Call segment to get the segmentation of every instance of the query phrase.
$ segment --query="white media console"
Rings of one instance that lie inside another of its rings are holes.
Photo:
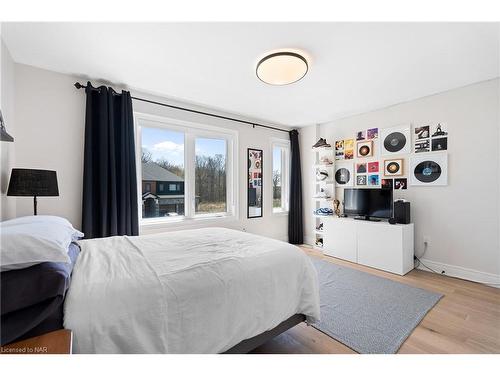
[[[414,229],[413,224],[390,224],[385,221],[376,222],[372,221],[358,220],[351,218],[340,218],[329,216],[321,217],[323,224],[323,254],[401,275],[405,274],[414,268]]]

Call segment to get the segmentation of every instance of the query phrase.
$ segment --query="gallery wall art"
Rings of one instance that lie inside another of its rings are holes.
[[[447,153],[430,153],[423,155],[413,155],[410,159],[410,184],[413,186],[422,186],[441,185],[439,186],[447,185]]]
[[[411,149],[410,126],[408,125],[394,127],[381,129],[382,151],[382,155],[408,154]]]
[[[353,166],[353,162],[337,162],[335,169],[335,182],[337,187],[352,187],[354,179]]]
[[[354,186],[361,187],[379,187],[400,190],[405,190],[409,185],[416,186],[443,185],[447,184],[447,156],[446,152],[448,148],[448,129],[445,123],[436,122],[411,125],[403,125],[381,128],[375,127],[357,131],[353,137],[335,141],[335,159],[340,160],[353,160],[353,163],[337,166],[335,173],[335,182],[337,187]],[[381,160],[376,160],[381,156]]]

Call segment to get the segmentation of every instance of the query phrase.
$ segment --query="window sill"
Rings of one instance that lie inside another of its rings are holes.
[[[288,216],[289,212],[290,211],[281,210],[279,211],[274,211],[271,213],[275,216]]]
[[[139,225],[141,230],[143,229],[147,230],[151,229],[157,230],[163,228],[167,229],[174,228],[179,228],[186,227],[184,228],[194,227],[205,224],[215,225],[220,224],[230,223],[236,221],[237,217],[234,215],[227,215],[207,214],[192,218],[188,218],[184,217],[180,218],[158,219],[146,220],[142,220]]]

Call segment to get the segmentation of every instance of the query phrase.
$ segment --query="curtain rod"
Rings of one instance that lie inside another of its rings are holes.
[[[255,128],[256,126],[273,130],[278,131],[289,133],[289,130],[282,129],[271,126],[261,124],[247,121],[225,116],[210,113],[191,109],[183,107],[171,105],[151,100],[138,97],[131,96],[131,100],[132,99],[157,105],[171,108],[184,111],[198,114],[232,121],[246,124],[251,125]],[[77,82],[73,85],[77,88],[75,89],[87,88],[87,86]]]

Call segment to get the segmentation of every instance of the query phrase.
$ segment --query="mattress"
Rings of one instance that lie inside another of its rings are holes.
[[[23,269],[1,272],[0,276],[1,286],[1,345],[42,334],[54,330],[63,328],[63,302],[70,284],[71,274],[80,251],[79,244],[71,243],[68,252],[72,263],[61,263],[45,262]]]
[[[115,237],[79,241],[82,251],[73,273],[72,283],[65,301],[64,327],[73,331],[73,349],[75,353],[222,353],[242,341],[268,331],[295,314],[304,314],[310,324],[319,320],[319,292],[316,272],[309,258],[300,249],[287,243],[243,232],[221,228],[206,228],[134,237]]]

